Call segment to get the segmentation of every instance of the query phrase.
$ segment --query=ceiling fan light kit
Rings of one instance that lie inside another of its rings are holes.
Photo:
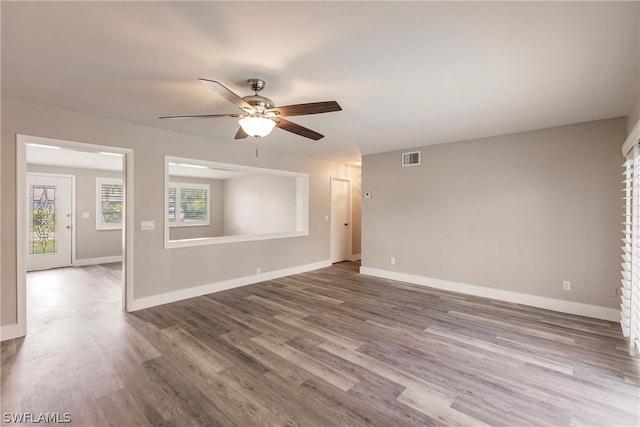
[[[276,124],[272,119],[264,117],[247,116],[240,119],[239,123],[242,129],[247,135],[252,136],[257,138],[266,136],[272,131]]]
[[[313,140],[319,140],[324,136],[312,130],[281,118],[287,116],[306,115],[338,111],[343,110],[336,101],[327,101],[276,107],[272,100],[258,94],[265,86],[265,82],[260,79],[249,79],[247,83],[256,94],[243,97],[239,96],[217,81],[200,78],[199,80],[239,108],[241,112],[232,114],[213,114],[189,116],[164,116],[159,119],[208,118],[231,117],[239,118],[240,128],[236,134],[234,139],[241,139],[251,136],[258,138],[266,136],[276,127]]]

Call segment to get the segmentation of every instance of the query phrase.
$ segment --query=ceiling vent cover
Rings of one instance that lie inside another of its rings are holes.
[[[411,152],[403,153],[402,156],[402,166],[409,166],[420,165],[421,161],[421,152],[419,151],[414,151],[416,152]]]

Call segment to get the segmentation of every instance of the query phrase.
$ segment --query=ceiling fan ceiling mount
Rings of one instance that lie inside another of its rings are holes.
[[[235,139],[242,139],[248,136],[260,137],[268,135],[274,126],[289,132],[314,140],[319,140],[325,136],[312,130],[284,119],[283,117],[314,114],[338,111],[343,110],[336,101],[329,101],[300,104],[276,107],[272,100],[258,94],[265,86],[265,81],[257,78],[250,78],[247,82],[255,94],[243,97],[239,96],[220,83],[216,81],[201,78],[200,81],[239,108],[241,112],[229,114],[215,114],[180,116],[164,116],[159,119],[217,118],[222,117],[238,117],[241,127],[235,135]],[[261,126],[252,126],[248,133],[247,123],[251,122],[255,125],[261,121]],[[253,120],[244,120],[249,118]]]
[[[264,89],[264,88],[266,84],[264,80],[256,78],[251,78],[253,79],[248,79],[247,82],[255,93],[257,95],[260,90]]]

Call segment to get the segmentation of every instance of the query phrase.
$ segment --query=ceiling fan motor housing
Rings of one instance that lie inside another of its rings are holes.
[[[257,113],[262,113],[268,109],[274,108],[275,104],[268,98],[258,95],[251,95],[241,98],[245,101],[255,109]]]

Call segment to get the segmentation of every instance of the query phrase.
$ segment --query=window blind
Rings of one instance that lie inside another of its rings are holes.
[[[182,186],[180,194],[181,208],[184,215],[184,221],[196,221],[200,222],[207,220],[208,193],[207,189],[201,188],[190,188]]]
[[[630,354],[633,355],[640,350],[640,150],[637,142],[628,155],[623,165],[623,181],[624,185],[623,194],[624,205],[623,222],[621,285],[621,305],[621,328],[624,336],[628,338]]]
[[[123,212],[123,206],[124,188],[121,179],[96,177],[97,188],[97,203],[96,224],[98,230],[119,229],[122,227]]]
[[[176,212],[177,196],[177,192],[175,187],[169,187],[168,192],[168,219],[169,223],[176,223]]]
[[[177,183],[171,182],[168,188],[168,221],[171,226],[190,226],[209,225],[209,206],[210,202],[209,198],[210,188],[209,184],[183,183]]]

